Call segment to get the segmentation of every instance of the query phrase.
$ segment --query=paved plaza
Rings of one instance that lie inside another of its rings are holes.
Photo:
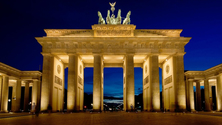
[[[205,113],[206,112],[192,113],[168,113],[156,112],[158,113],[152,112],[153,113],[147,112],[130,113],[124,112],[118,112],[96,113],[92,113],[86,112],[88,113],[66,113],[64,114],[60,113],[44,114],[40,114],[39,117],[33,117],[32,115],[24,114],[18,114],[11,117],[13,115],[8,115],[8,117],[4,117],[7,115],[0,114],[0,125],[124,125],[135,124],[135,125],[139,124],[143,125],[147,124],[152,125],[158,125],[162,124],[173,125],[179,125],[177,124],[184,125],[222,125],[222,113],[215,113],[211,112]]]

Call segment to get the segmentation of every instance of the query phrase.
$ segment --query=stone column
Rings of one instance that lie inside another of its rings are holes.
[[[52,54],[42,54],[43,56],[43,61],[42,78],[41,95],[41,111],[46,111],[49,104],[51,104],[52,96],[51,98],[52,92],[51,88],[52,90],[53,74],[53,65],[54,61],[52,56],[50,55]]]
[[[220,73],[217,77],[216,92],[216,98],[217,100],[216,99],[217,103],[217,111],[222,111],[222,73]]]
[[[212,110],[213,109],[212,104],[213,103],[212,100],[213,102],[212,97],[212,87],[209,83],[209,98],[210,110]]]
[[[164,104],[165,106],[164,101],[164,97],[165,99],[164,92],[165,92],[164,89],[164,82],[163,78],[164,74],[163,76],[164,72],[163,74],[164,70],[163,72],[163,65],[162,67],[162,109],[165,113]]]
[[[186,96],[185,91],[184,74],[184,66],[183,53],[182,55],[178,54],[178,55],[173,56],[173,74],[174,82],[175,98],[175,105],[174,109],[176,109],[176,111],[182,111],[186,110]]]
[[[2,93],[3,81],[3,76],[0,76],[0,113],[1,111],[2,99]]]
[[[16,99],[15,110],[13,111],[18,112],[20,111],[21,97],[21,79],[17,79],[17,84],[15,90],[16,88]],[[14,89],[14,88],[13,87],[13,89]]]
[[[97,54],[95,54],[94,57],[94,68],[93,83],[93,111],[101,111],[102,109],[102,105],[101,105],[103,100],[101,99],[103,98],[102,95],[102,78],[101,80],[102,74],[102,60],[101,55]]]
[[[196,81],[196,109],[197,111],[201,111],[202,109],[201,96],[200,82],[201,81]]]
[[[124,58],[123,65],[123,110],[126,111],[126,68],[125,66],[126,62]],[[143,95],[144,95],[144,91],[143,90]],[[143,97],[144,97],[144,96],[143,96]]]
[[[40,112],[41,99],[41,78],[39,78],[39,81],[37,83],[37,105],[38,107],[37,108]],[[63,102],[64,102],[64,101],[63,100]]]
[[[40,85],[39,80],[35,80],[37,79],[33,80],[32,93],[32,105],[35,103],[36,106],[39,106],[39,102],[40,96],[39,98],[40,94],[40,87],[39,83]]]
[[[205,111],[210,111],[210,104],[209,91],[209,84],[208,79],[205,79],[204,82],[204,87],[205,101]]]
[[[13,111],[15,111],[16,101],[16,86],[18,85],[14,84],[12,86],[12,94],[11,107],[11,111],[15,112]]]
[[[28,112],[26,111],[28,111],[29,101],[29,82],[27,81],[25,81],[25,87],[24,100],[24,109],[23,107],[24,111]]]
[[[186,89],[186,106],[188,111],[190,111],[190,105],[189,92],[189,80],[194,80],[192,79],[186,79],[185,83]]]
[[[1,112],[8,112],[8,109],[7,111],[8,107],[8,93],[9,87],[8,89],[9,83],[9,77],[7,76],[3,76],[2,92],[2,96],[1,100],[2,98],[1,103]]]
[[[125,68],[127,69],[125,69],[126,73],[125,71],[126,85],[126,111],[131,110],[131,105],[132,105],[134,110],[135,106],[135,94],[134,90],[135,92],[134,87],[134,58],[133,60],[134,55],[132,54],[127,54],[125,58],[126,64]]]
[[[104,100],[103,95],[104,95],[103,88],[103,84],[104,70],[104,66],[103,59],[101,59],[101,110],[103,111],[104,110],[103,103],[103,98]]]
[[[194,111],[195,110],[194,101],[194,95],[193,84],[193,80],[189,80],[188,85],[188,87],[189,91],[188,89],[189,95],[189,99],[190,111]]]
[[[70,111],[74,111],[75,109],[76,98],[77,92],[76,94],[77,88],[77,75],[78,63],[78,59],[77,55],[73,54],[69,54],[69,58],[68,71],[68,83],[67,87],[68,85],[67,96],[67,110]]]
[[[149,70],[150,74],[149,72],[150,76],[149,74],[150,78],[150,83],[151,99],[151,108],[150,106],[151,111],[160,111],[160,96],[159,81],[159,68],[158,55],[153,55],[149,57],[149,65],[150,69]]]

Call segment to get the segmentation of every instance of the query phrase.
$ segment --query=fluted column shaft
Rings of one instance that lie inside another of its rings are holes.
[[[2,93],[3,81],[3,76],[0,76],[0,113],[1,111],[2,99]]]
[[[194,101],[194,95],[193,84],[193,80],[190,80],[188,83],[188,88],[189,86],[188,90],[189,88],[189,100],[190,106],[190,110],[193,111],[195,110]]]
[[[1,105],[1,112],[9,112],[7,111],[8,107],[8,91],[9,81],[9,77],[7,76],[3,76],[2,90]]]
[[[74,54],[70,54],[69,57],[68,73],[68,84],[67,99],[67,110],[70,111],[74,111],[75,109],[76,97],[77,93],[76,95],[77,87],[77,77],[78,61],[78,56]]]
[[[217,89],[216,91],[217,95],[216,93],[217,98],[216,96],[217,100],[217,111],[222,111],[222,73],[218,75],[217,78],[217,88],[216,86]]]
[[[209,91],[209,84],[208,79],[205,79],[204,82],[204,87],[205,101],[205,111],[210,111],[210,104]]]
[[[97,55],[94,55],[94,67],[93,82],[93,111],[100,111],[102,110],[102,106],[103,102],[102,104],[103,99],[102,94],[103,90],[102,92],[102,78],[101,80],[102,74],[102,62],[101,55],[97,54],[99,55],[95,54]]]
[[[21,96],[21,81],[19,78],[16,83],[13,87],[12,101],[12,105],[10,106],[12,106],[11,110],[14,112],[19,112],[20,110]]]
[[[29,82],[26,81],[25,83],[25,87],[24,100],[24,111],[28,111],[29,99]]]
[[[51,106],[52,102],[52,96],[51,98],[52,93],[52,89],[53,75],[53,67],[54,63],[53,58],[50,54],[43,54],[43,62],[42,77],[41,94],[41,111],[43,111],[47,110],[47,108],[50,103]]]
[[[40,96],[40,84],[39,80],[33,80],[32,93],[32,105],[35,103],[36,106],[39,106]]]
[[[153,55],[149,57],[149,65],[150,69],[149,70],[150,74],[149,72],[150,76],[150,82],[151,100],[150,99],[151,103],[151,108],[150,106],[151,111],[160,111],[160,96],[159,81],[159,70],[158,55]]]
[[[201,96],[200,82],[198,81],[196,81],[196,109],[197,111],[201,111],[202,109]]]
[[[129,110],[131,110],[131,104],[134,110],[135,107],[135,97],[134,82],[134,58],[133,60],[134,55],[132,54],[127,54],[125,58],[126,64],[125,68],[126,68],[125,72],[126,76],[126,111]]]
[[[20,110],[20,108],[21,104],[20,106],[21,102],[21,81],[19,78],[17,81],[16,89],[15,87],[16,91],[16,101],[15,108],[15,112],[19,112]]]
[[[182,111],[186,110],[186,96],[185,91],[184,74],[184,64],[183,55],[177,55],[173,56],[173,68],[174,72],[173,74],[174,78],[175,96],[175,104],[174,109],[176,109],[178,111]]]

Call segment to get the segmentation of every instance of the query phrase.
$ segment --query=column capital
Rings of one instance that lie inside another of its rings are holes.
[[[194,79],[188,79],[188,81],[193,81],[194,83]]]
[[[217,77],[222,76],[222,72],[218,72],[215,76]]]
[[[34,81],[39,81],[39,79],[31,79]]]
[[[77,53],[67,53],[67,55],[70,55],[68,56],[73,55],[77,55]]]
[[[148,55],[152,57],[153,56],[159,56],[159,53],[152,53]]]
[[[50,53],[46,53],[42,52],[41,54],[44,56],[52,56],[52,54]]]
[[[92,54],[93,56],[98,55],[102,56],[103,54],[99,52],[93,52]]]
[[[185,52],[179,52],[181,53],[176,53],[172,56],[183,56],[187,53]]]
[[[134,57],[135,53],[125,53],[124,55],[125,57],[129,55],[133,55]]]
[[[10,76],[6,74],[0,73],[0,76],[7,77],[8,77]]]
[[[207,80],[208,82],[209,78],[207,76],[206,78],[205,76],[204,81]]]
[[[18,81],[22,81],[23,80],[19,78],[15,79]]]
[[[194,82],[199,82],[200,84],[200,80],[194,80]]]
[[[28,84],[33,82],[30,80],[22,80],[23,82]]]

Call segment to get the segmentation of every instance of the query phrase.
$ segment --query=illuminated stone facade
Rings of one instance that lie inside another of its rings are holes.
[[[103,81],[104,75],[103,71],[104,67],[123,67],[123,107],[125,111],[131,110],[131,104],[135,109],[134,67],[141,67],[143,70],[143,110],[148,111],[161,111],[160,102],[159,67],[162,68],[162,110],[173,111],[198,111],[202,110],[201,90],[200,87],[204,85],[205,101],[205,110],[208,111],[212,110],[213,103],[212,98],[212,91],[211,87],[215,85],[217,111],[222,111],[222,64],[203,71],[188,71],[184,73],[184,68],[183,57],[185,53],[184,48],[191,38],[187,37],[180,37],[181,30],[163,30],[135,29],[136,25],[93,25],[92,30],[74,29],[49,29],[45,30],[47,36],[43,37],[36,37],[37,41],[42,45],[43,65],[43,72],[35,71],[21,71],[0,62],[0,108],[1,112],[7,112],[8,108],[8,95],[9,87],[13,87],[11,104],[11,111],[18,112],[21,106],[21,87],[25,86],[24,99],[24,111],[28,111],[29,97],[29,87],[32,87],[32,103],[40,106],[41,111],[47,110],[48,105],[51,105],[53,111],[60,111],[64,109],[64,69],[68,66],[68,78],[67,111],[82,111],[84,102],[84,67],[94,67],[93,78],[93,111],[103,111]],[[193,86],[196,86],[196,100],[194,100],[194,91]]]
[[[5,64],[0,62],[0,112],[8,112],[8,103],[9,101],[11,102],[11,106],[9,109],[14,112],[20,112],[21,110],[21,96],[24,96],[23,110],[26,111],[28,111],[28,106],[31,105],[35,104],[35,106],[40,106],[40,91],[41,77],[42,73],[38,71],[21,71]],[[9,87],[12,87],[12,98],[11,100],[8,100],[9,91]],[[29,102],[29,87],[32,87],[32,95],[31,93],[32,102]],[[24,95],[21,95],[21,87],[25,87],[25,91]]]
[[[181,37],[180,34],[183,30],[161,30],[135,29],[136,25],[93,25],[92,29],[45,29],[47,36],[43,37],[36,37],[36,40],[42,45],[43,65],[42,82],[41,105],[41,109],[42,111],[47,109],[48,104],[52,105],[54,111],[62,109],[63,95],[58,93],[63,93],[64,89],[64,68],[68,67],[68,90],[67,105],[68,111],[78,111],[83,109],[84,81],[84,67],[94,67],[93,82],[93,110],[98,111],[103,111],[103,67],[122,67],[124,72],[123,75],[124,80],[123,89],[124,110],[131,110],[131,104],[135,109],[134,74],[134,67],[139,67],[143,68],[143,94],[144,110],[151,111],[159,111],[160,109],[159,69],[160,66],[163,70],[163,92],[164,108],[171,111],[180,110],[185,110],[186,108],[184,74],[184,63],[183,65],[184,46],[188,43],[191,38],[189,37]],[[60,75],[58,72],[58,64],[60,67]],[[62,81],[62,83],[58,85],[56,81]]]
[[[195,110],[199,111],[202,110],[209,111],[213,110],[213,106],[216,105],[216,110],[218,111],[222,111],[222,64],[216,66],[211,68],[204,71],[189,71],[185,72],[186,80],[186,91],[187,109],[192,111]],[[205,109],[202,109],[203,106],[202,105],[201,95],[201,91],[200,86],[204,86],[204,97],[205,99],[204,104]],[[193,86],[196,86],[196,107],[195,105],[194,94]],[[216,104],[213,104],[213,94],[217,94],[216,95]],[[212,86],[216,87],[215,88],[215,93],[211,90],[213,90]]]

